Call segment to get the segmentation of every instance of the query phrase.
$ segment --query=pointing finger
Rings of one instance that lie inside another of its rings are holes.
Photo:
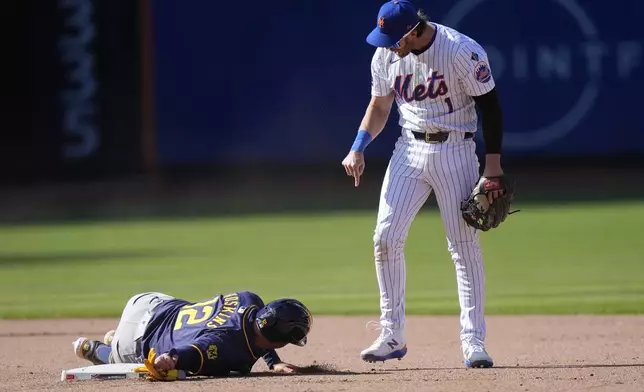
[[[355,169],[352,165],[348,165],[347,168],[347,174],[350,176],[355,176]]]

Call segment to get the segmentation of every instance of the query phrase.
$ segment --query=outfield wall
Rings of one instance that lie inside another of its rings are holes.
[[[62,175],[92,177],[180,165],[295,164],[337,165],[351,143],[369,97],[369,64],[373,51],[364,38],[374,25],[380,1],[341,2],[286,0],[277,4],[252,0],[244,3],[197,0],[182,3],[175,0],[60,0],[43,3],[33,0],[22,3],[21,13],[30,17],[22,43],[30,52],[12,56],[20,62],[18,93],[34,98],[8,102],[7,139],[0,152],[3,178],[16,179]],[[636,28],[639,15],[644,14],[644,3],[627,0],[617,0],[609,6],[598,0],[447,0],[439,2],[417,1],[435,22],[448,24],[477,39],[487,49],[502,101],[506,128],[505,157],[520,159],[570,158],[579,160],[644,154],[644,127],[637,117],[644,81],[644,40]],[[386,160],[399,133],[395,111],[381,137],[368,148],[371,159]]]

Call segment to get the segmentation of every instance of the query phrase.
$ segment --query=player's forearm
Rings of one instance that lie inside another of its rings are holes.
[[[485,146],[485,153],[490,156],[490,163],[495,164],[498,158],[500,166],[500,157],[502,147],[503,129],[502,113],[500,104],[495,88],[486,94],[473,98],[479,108],[482,118],[482,129]],[[497,154],[499,157],[495,157]]]
[[[482,118],[482,129],[485,146],[485,164],[483,176],[497,176],[503,174],[501,166],[501,155],[503,131],[502,113],[496,90],[495,88],[486,94],[473,98],[480,110]]]
[[[177,360],[175,364],[175,369],[188,371],[196,373],[202,368],[203,364],[203,356],[200,350],[194,346],[190,345],[170,350],[169,354],[172,356],[175,355],[177,356]]]
[[[377,137],[384,128],[393,102],[393,92],[386,96],[373,96],[369,104],[366,109],[365,114],[362,120],[353,145],[351,147],[350,152],[362,154],[371,141]]]
[[[264,360],[269,368],[270,369],[272,370],[273,366],[279,363],[281,363],[281,359],[280,358],[275,350],[269,350],[263,357]]]
[[[374,140],[383,130],[388,118],[390,111],[391,107],[385,109],[374,104],[370,104],[367,108],[364,116],[362,121],[360,125],[360,129],[367,131],[371,136]]]
[[[503,172],[501,166],[501,154],[486,154],[485,159],[484,176],[498,176],[504,173]]]

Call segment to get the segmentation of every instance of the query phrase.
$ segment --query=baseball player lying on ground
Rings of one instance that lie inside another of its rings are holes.
[[[97,365],[111,363],[143,363],[152,378],[169,381],[176,379],[178,370],[184,370],[188,376],[226,376],[232,373],[248,375],[256,362],[261,356],[271,370],[283,373],[298,373],[298,367],[281,361],[275,350],[290,344],[305,346],[312,323],[312,314],[302,303],[293,299],[281,299],[265,304],[257,294],[247,291],[240,291],[216,296],[207,301],[196,303],[154,292],[138,294],[129,299],[115,331],[109,331],[102,342],[81,337],[72,343],[76,355]]]

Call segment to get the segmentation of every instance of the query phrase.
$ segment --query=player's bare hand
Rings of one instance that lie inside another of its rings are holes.
[[[500,164],[500,156],[494,154],[486,156],[486,162],[485,169],[483,173],[483,177],[489,178],[490,177],[501,177],[504,173]],[[497,191],[491,191],[487,196],[489,204],[492,204],[494,200],[502,196],[506,192],[502,189]]]
[[[491,204],[497,199],[503,195],[504,195],[505,191],[504,189],[499,189],[501,190],[490,191],[487,195],[488,202]]]
[[[273,370],[278,373],[286,373],[286,374],[299,372],[299,368],[297,366],[290,364],[282,362],[274,365]]]
[[[501,190],[490,191],[487,195],[488,202],[491,204],[497,199],[505,194],[505,190],[503,189],[499,189]],[[486,176],[485,176],[483,177],[488,177]]]
[[[364,173],[365,165],[364,154],[360,152],[356,151],[351,151],[345,158],[342,162],[342,164],[348,176],[354,177],[355,188],[359,185],[360,177]]]
[[[174,370],[177,360],[176,355],[173,359],[168,353],[164,353],[156,358],[154,365],[155,369],[159,371],[163,371]]]

